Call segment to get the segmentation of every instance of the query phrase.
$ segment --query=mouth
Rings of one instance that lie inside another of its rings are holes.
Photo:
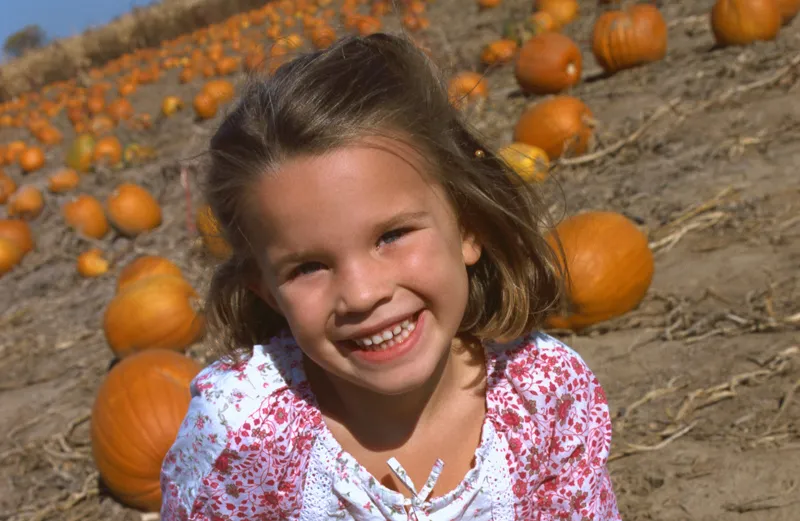
[[[411,316],[381,331],[368,336],[351,339],[347,341],[354,349],[365,351],[378,352],[387,350],[405,341],[416,328],[421,310]]]

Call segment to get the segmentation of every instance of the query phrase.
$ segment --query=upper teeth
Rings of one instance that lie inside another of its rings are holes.
[[[364,338],[355,339],[356,343],[361,346],[375,346],[384,344],[396,338],[399,340],[407,338],[410,333],[414,330],[415,324],[410,320],[406,320],[398,324],[383,331]]]

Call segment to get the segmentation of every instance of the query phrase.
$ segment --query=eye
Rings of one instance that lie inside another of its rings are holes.
[[[384,233],[380,238],[379,242],[381,243],[388,244],[396,241],[411,231],[407,228],[401,228]]]
[[[318,262],[308,262],[301,264],[292,269],[289,275],[289,278],[292,279],[300,276],[313,274],[321,269],[324,269],[324,265]]]

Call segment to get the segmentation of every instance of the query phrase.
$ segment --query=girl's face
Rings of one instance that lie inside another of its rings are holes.
[[[425,385],[448,354],[464,313],[468,296],[467,266],[477,263],[481,249],[472,236],[461,230],[455,213],[442,187],[422,172],[422,158],[410,147],[392,139],[375,139],[368,143],[341,148],[321,156],[297,158],[286,162],[276,173],[264,176],[254,191],[260,219],[253,240],[262,276],[256,291],[285,317],[302,351],[328,374],[381,394],[403,394]]]

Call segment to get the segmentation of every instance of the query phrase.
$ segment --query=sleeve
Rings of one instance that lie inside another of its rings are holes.
[[[223,414],[227,401],[220,405],[212,398],[221,394],[216,392],[204,393],[211,387],[206,381],[209,373],[201,373],[193,382],[191,386],[192,396],[188,411],[180,428],[175,441],[163,461],[160,479],[162,496],[161,517],[162,521],[207,521],[211,519],[202,513],[195,511],[194,504],[197,497],[206,486],[205,482],[226,449],[228,437],[228,431]]]
[[[606,396],[598,380],[578,354],[562,345],[563,351],[557,364],[561,378],[559,390],[550,405],[550,412],[554,415],[552,434],[541,475],[544,479],[534,493],[540,521],[562,520],[581,521],[621,521],[607,466],[611,440],[612,427]]]

